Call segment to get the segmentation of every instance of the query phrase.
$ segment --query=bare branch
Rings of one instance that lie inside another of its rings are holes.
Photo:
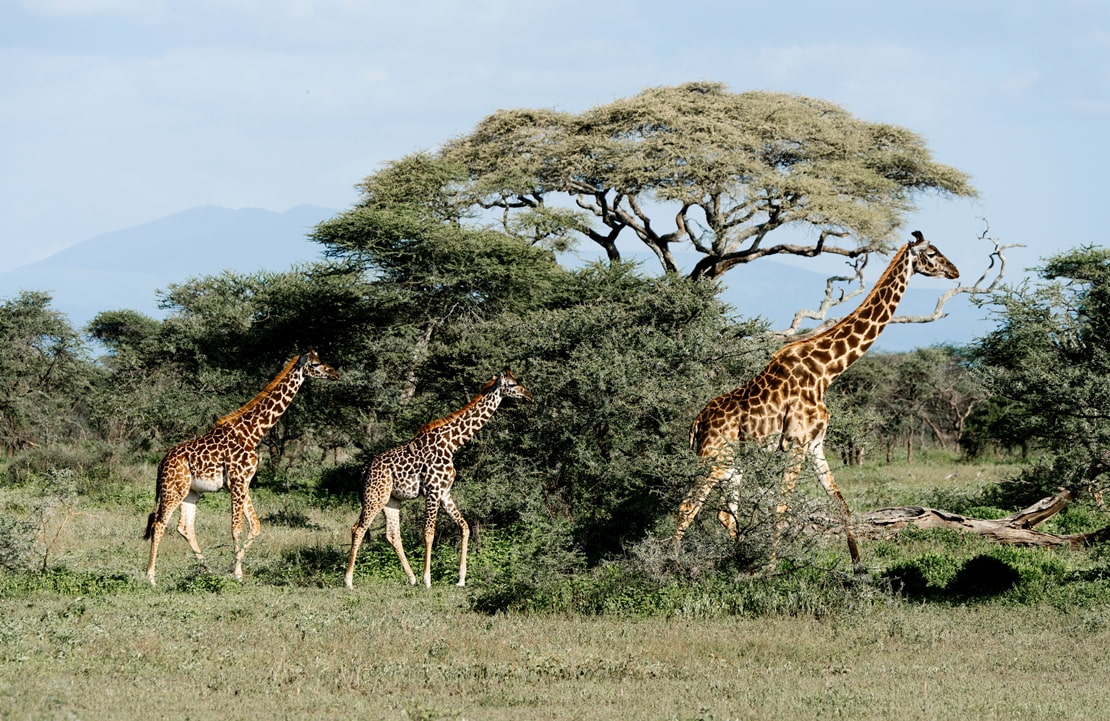
[[[817,333],[834,324],[838,319],[827,320],[828,311],[833,308],[862,293],[864,289],[863,275],[869,256],[864,255],[854,258],[852,264],[854,271],[852,276],[832,276],[827,279],[824,298],[817,310],[802,309],[796,312],[789,327],[781,331],[776,331],[775,335],[783,337],[793,336],[797,334],[801,324],[805,319],[822,321],[818,327],[811,333]],[[850,289],[841,288],[837,295],[836,283],[855,283],[855,287]]]
[[[1005,250],[1015,247],[1024,247],[1024,244],[1000,244],[997,238],[989,236],[989,223],[985,218],[981,218],[985,227],[977,239],[990,241],[995,247],[989,255],[988,265],[973,285],[958,285],[944,292],[938,299],[933,312],[929,314],[909,316],[895,316],[889,323],[922,323],[934,321],[945,316],[944,307],[955,295],[966,294],[973,296],[992,293],[998,286],[1004,276],[1006,265]],[[990,282],[984,285],[992,274]]]
[[[827,279],[824,299],[816,310],[803,309],[796,312],[790,325],[783,330],[774,331],[774,335],[784,338],[789,337],[801,338],[819,333],[837,323],[843,318],[827,318],[830,310],[863,291],[862,274],[863,266],[857,260],[855,272],[852,276],[833,276]],[[940,295],[932,312],[927,314],[893,316],[888,323],[925,323],[934,321],[946,316],[944,310],[948,302],[958,294],[983,295],[994,292],[1004,276],[1006,265],[1005,250],[1015,247],[1024,247],[1023,244],[1001,244],[996,238],[989,236],[989,224],[986,219],[981,219],[986,226],[977,239],[990,241],[994,247],[988,257],[987,267],[973,285],[956,285]],[[853,282],[859,286],[849,292],[841,291],[839,297],[834,297],[834,283]],[[799,333],[801,323],[806,319],[821,321],[817,327],[803,334]],[[825,232],[814,250],[824,243]],[[825,249],[825,252],[835,253],[837,249]],[[842,236],[837,233],[828,232],[829,235]]]
[[[712,256],[701,259],[690,273],[691,278],[718,278],[729,269],[737,265],[749,263],[762,257],[785,254],[812,257],[816,255],[814,246],[791,244],[781,244],[764,248],[757,245],[769,230],[764,223],[753,235],[759,236],[752,246],[745,250],[732,252],[721,256]],[[855,258],[870,252],[869,248],[859,248],[851,249],[838,246],[824,246],[821,254],[839,255],[849,258]]]

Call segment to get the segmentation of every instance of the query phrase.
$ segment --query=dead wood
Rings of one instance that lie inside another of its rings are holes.
[[[859,534],[869,537],[880,537],[902,528],[913,527],[925,529],[944,528],[973,533],[1001,544],[1031,547],[1065,547],[1076,549],[1110,540],[1110,526],[1089,533],[1057,535],[1038,531],[1034,528],[1062,510],[1073,497],[1071,492],[1064,490],[1055,496],[1042,499],[1029,507],[1000,519],[977,519],[946,511],[918,506],[909,506],[881,509],[858,515],[853,518]]]

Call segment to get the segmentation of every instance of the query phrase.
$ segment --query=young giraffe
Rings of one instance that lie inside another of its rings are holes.
[[[819,482],[835,501],[843,515],[850,556],[857,571],[862,568],[855,537],[850,525],[850,510],[831,473],[823,448],[829,415],[822,398],[830,383],[865,353],[891,319],[913,273],[930,277],[959,278],[958,269],[922,236],[921,231],[913,231],[913,239],[899,250],[870,293],[855,311],[825,331],[811,337],[790,343],[778,350],[762,372],[744,385],[709,402],[693,422],[690,437],[692,448],[712,466],[707,479],[694,487],[679,506],[675,539],[679,541],[717,483],[726,482],[726,507],[717,516],[732,536],[736,537],[736,490],[742,475],[735,467],[733,449],[738,442],[753,441],[790,453],[791,458],[783,477],[784,490],[791,491],[807,454],[813,459]]]
[[[214,428],[203,435],[171,448],[159,465],[154,510],[149,516],[144,538],[152,541],[146,575],[151,585],[155,585],[155,567],[158,548],[170,516],[180,506],[181,510],[177,530],[187,541],[199,562],[205,562],[194,529],[197,502],[202,494],[226,489],[231,493],[232,516],[232,537],[235,548],[233,573],[236,579],[242,579],[241,563],[246,550],[260,531],[260,523],[249,494],[249,486],[258,464],[256,446],[289,406],[306,377],[338,379],[338,372],[320,360],[314,349],[306,354],[294,357],[268,385],[246,405],[218,420]],[[248,517],[250,529],[245,541],[239,545],[244,512]]]
[[[400,532],[400,506],[403,501],[425,495],[424,541],[425,545],[423,580],[425,587],[431,586],[431,555],[438,510],[440,504],[460,527],[462,537],[458,586],[465,586],[469,527],[451,497],[451,487],[456,475],[453,463],[454,453],[475,435],[493,415],[505,397],[533,401],[533,395],[506,369],[485,384],[473,399],[459,410],[423,426],[412,440],[376,456],[362,471],[361,513],[351,532],[351,545],[344,581],[346,588],[353,588],[353,577],[357,553],[368,528],[380,511],[384,511],[386,538],[395,550],[410,583],[415,584],[416,580],[403,548]]]

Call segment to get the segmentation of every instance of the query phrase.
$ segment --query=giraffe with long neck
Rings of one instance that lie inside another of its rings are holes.
[[[320,360],[314,349],[305,354],[292,358],[269,384],[250,401],[237,410],[219,419],[211,430],[201,436],[177,445],[169,450],[159,465],[154,510],[149,516],[144,538],[151,541],[146,577],[151,584],[155,584],[155,567],[159,545],[170,517],[180,506],[177,530],[185,539],[199,562],[205,562],[196,537],[195,522],[197,503],[204,493],[228,490],[231,496],[232,518],[232,537],[235,550],[233,573],[236,579],[242,580],[242,558],[262,527],[249,494],[249,485],[256,471],[259,459],[255,449],[262,438],[276,423],[291,403],[306,377],[338,379],[338,372]],[[244,513],[250,526],[246,539],[240,544]]]
[[[377,455],[362,471],[361,513],[351,532],[351,543],[344,583],[347,588],[353,588],[354,570],[359,548],[370,525],[380,511],[385,514],[385,536],[396,552],[410,585],[417,582],[404,550],[400,532],[400,508],[402,502],[423,495],[425,499],[424,537],[425,547],[423,582],[426,587],[431,586],[431,556],[439,506],[443,507],[461,530],[460,564],[458,586],[465,586],[469,527],[451,496],[451,488],[456,475],[453,460],[454,453],[476,435],[492,416],[506,397],[533,401],[533,395],[517,380],[508,368],[485,384],[474,398],[461,408],[444,417],[425,424],[411,441]]]
[[[762,372],[742,386],[708,402],[693,422],[690,435],[691,447],[710,465],[710,474],[689,492],[678,509],[675,539],[679,541],[715,486],[725,483],[726,506],[717,515],[732,537],[737,535],[735,491],[742,477],[736,466],[734,449],[738,443],[752,442],[788,453],[790,457],[783,479],[784,490],[791,491],[807,455],[812,459],[820,484],[834,500],[843,517],[850,556],[856,570],[862,569],[857,543],[850,524],[850,509],[832,474],[824,453],[824,442],[830,414],[822,398],[830,384],[868,350],[889,323],[914,274],[952,279],[959,278],[958,269],[918,232],[912,232],[913,239],[898,250],[872,290],[855,311],[821,333],[788,344],[779,349]]]

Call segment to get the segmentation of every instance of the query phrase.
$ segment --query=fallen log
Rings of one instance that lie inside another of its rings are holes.
[[[1043,499],[1025,509],[1000,519],[977,519],[946,511],[918,506],[885,508],[857,515],[852,519],[859,535],[875,538],[909,526],[925,529],[944,528],[973,533],[1001,544],[1031,547],[1065,547],[1077,549],[1110,540],[1110,526],[1089,533],[1060,535],[1036,531],[1035,527],[1062,510],[1073,497],[1070,491],[1063,490],[1055,496]]]

